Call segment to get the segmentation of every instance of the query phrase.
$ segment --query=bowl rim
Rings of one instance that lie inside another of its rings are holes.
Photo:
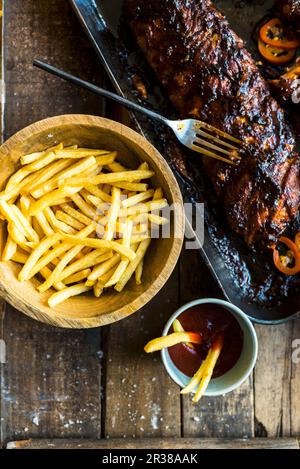
[[[226,394],[236,389],[243,384],[253,371],[257,360],[258,352],[258,341],[255,329],[249,317],[239,308],[230,302],[216,298],[199,298],[184,304],[173,313],[165,325],[162,335],[165,336],[168,332],[173,321],[184,311],[194,306],[204,304],[214,304],[222,306],[229,310],[229,312],[234,312],[245,324],[250,334],[253,344],[252,357],[244,373],[236,382],[229,386],[224,387],[214,391],[210,391],[208,387],[205,393],[205,396],[218,396]],[[179,373],[177,373],[178,369],[174,363],[175,373],[169,364],[170,357],[166,348],[161,351],[161,358],[164,366],[167,372],[173,381],[181,387],[185,386],[180,377]]]
[[[163,168],[162,176],[172,182],[169,186],[172,202],[178,203],[177,220],[177,232],[180,236],[174,237],[170,252],[163,269],[151,285],[140,295],[129,303],[114,311],[97,316],[73,318],[64,316],[62,312],[55,316],[52,311],[48,313],[32,305],[18,296],[17,292],[0,280],[0,296],[18,310],[36,320],[51,325],[66,328],[74,328],[78,329],[98,327],[118,321],[136,312],[146,304],[159,292],[170,276],[175,267],[183,245],[185,224],[183,201],[179,186],[174,175],[166,161],[158,151],[146,138],[127,126],[113,120],[97,116],[81,114],[66,114],[43,119],[31,124],[15,133],[0,146],[0,154],[3,158],[8,157],[11,150],[17,145],[33,135],[46,130],[50,132],[52,128],[67,125],[83,125],[102,128],[124,135],[132,142],[143,150],[158,167]]]

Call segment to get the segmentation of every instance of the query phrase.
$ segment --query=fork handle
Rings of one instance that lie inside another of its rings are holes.
[[[36,59],[33,61],[33,65],[49,73],[88,90],[106,98],[113,100],[118,103],[130,109],[143,113],[149,117],[167,125],[168,125],[168,121],[166,118],[155,112],[137,104],[127,99],[109,91],[79,78],[42,61]]]

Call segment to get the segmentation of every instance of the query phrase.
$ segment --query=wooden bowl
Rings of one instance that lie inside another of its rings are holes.
[[[64,115],[43,120],[27,127],[16,134],[0,147],[0,185],[2,189],[8,178],[18,167],[21,155],[44,149],[62,141],[67,145],[76,144],[85,147],[111,149],[119,151],[119,159],[132,168],[136,168],[139,162],[146,161],[155,172],[152,182],[154,187],[161,186],[169,204],[177,204],[176,217],[171,222],[171,236],[166,239],[154,239],[146,255],[144,268],[142,285],[137,286],[132,278],[121,293],[109,290],[99,298],[87,294],[72,298],[60,304],[54,309],[49,308],[47,302],[50,292],[40,293],[35,289],[35,279],[21,283],[16,279],[20,268],[15,262],[0,263],[0,295],[16,308],[36,320],[60,327],[75,328],[87,328],[105,325],[122,319],[138,310],[154,297],[166,282],[175,266],[182,247],[184,227],[183,203],[179,187],[169,167],[161,155],[146,139],[126,126],[104,118],[84,115]],[[5,231],[3,228],[0,239],[2,251],[5,240]],[[174,236],[174,226],[176,222],[176,236]]]

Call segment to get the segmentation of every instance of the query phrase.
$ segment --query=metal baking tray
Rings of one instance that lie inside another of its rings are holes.
[[[167,99],[145,61],[142,54],[134,43],[124,39],[127,34],[122,37],[122,32],[126,31],[126,20],[122,15],[122,8],[123,0],[69,0],[108,74],[117,92],[121,95],[141,103],[140,97],[133,87],[131,78],[136,73],[149,84],[147,100],[142,103],[170,117],[172,111]],[[271,305],[262,303],[258,303],[243,290],[243,282],[237,282],[230,272],[230,262],[239,257],[239,240],[229,240],[228,244],[223,244],[225,237],[222,225],[220,229],[223,234],[224,238],[213,229],[220,223],[213,213],[207,213],[204,234],[204,244],[199,243],[200,253],[222,291],[226,299],[239,307],[255,322],[265,324],[278,324],[300,316],[300,291],[295,288],[295,294],[278,296]],[[256,54],[256,48],[252,36],[255,25],[268,11],[273,6],[273,0],[245,0],[241,1],[221,0],[215,0],[215,5],[224,12],[233,28],[246,42],[246,46],[251,53]],[[132,114],[133,121],[137,130],[145,136],[164,156],[174,171],[182,191],[185,202],[195,200],[195,195],[201,185],[206,184],[199,178],[196,189],[193,181],[180,172],[172,159],[172,154],[184,151],[167,130],[160,128],[139,114]],[[197,238],[189,221],[187,224],[188,236]],[[232,248],[231,256],[222,255],[227,249],[227,253]],[[237,264],[245,262],[245,258],[241,257]]]

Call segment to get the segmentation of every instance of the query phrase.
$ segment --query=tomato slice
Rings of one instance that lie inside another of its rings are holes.
[[[300,272],[300,253],[297,246],[293,241],[288,238],[284,237],[280,237],[278,241],[284,244],[289,248],[293,255],[294,259],[294,265],[293,267],[289,267],[285,265],[281,262],[280,255],[277,249],[275,247],[273,250],[273,260],[275,265],[279,271],[287,275],[295,275]]]
[[[286,49],[276,48],[266,43],[260,39],[258,41],[258,46],[260,54],[268,61],[273,64],[277,65],[281,65],[285,64],[289,62],[295,57],[296,51],[298,49]]]
[[[263,42],[277,48],[284,49],[294,49],[300,47],[300,37],[298,37],[293,33],[285,28],[284,27],[280,19],[274,18],[260,28],[260,37]]]

